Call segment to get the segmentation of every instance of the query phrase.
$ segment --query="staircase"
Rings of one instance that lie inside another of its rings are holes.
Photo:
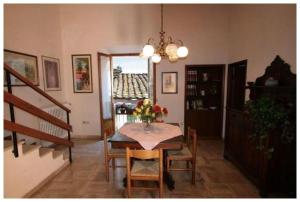
[[[4,119],[4,127],[5,131],[12,131],[11,136],[4,135],[4,198],[15,198],[28,197],[66,166],[72,163],[71,148],[74,144],[71,140],[70,133],[72,127],[69,123],[69,116],[70,110],[40,89],[6,64],[4,64],[4,70],[6,71],[7,91],[4,91],[4,101],[9,104],[10,116],[11,114],[10,120]],[[10,80],[10,75],[14,76],[31,88],[65,111],[67,119],[68,120],[64,121],[42,110],[35,106],[12,94],[12,88]],[[46,132],[42,131],[17,123],[16,124],[14,110],[15,107],[58,127],[67,131],[68,135],[66,138],[62,137],[58,137]],[[51,143],[52,147],[42,147],[39,143],[29,144],[24,141],[26,140],[19,140],[22,135],[33,138],[37,140],[36,142],[45,141]]]
[[[67,155],[67,151],[61,150],[55,150],[52,148],[44,148],[39,145],[26,145],[24,141],[19,141],[18,144],[19,157],[15,158],[12,152],[13,146],[12,141],[6,140],[4,143],[4,196],[7,198],[14,198],[29,197],[29,196],[63,168],[69,164],[68,156]]]

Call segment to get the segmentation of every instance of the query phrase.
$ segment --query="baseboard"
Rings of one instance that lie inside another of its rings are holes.
[[[99,135],[74,135],[70,138],[73,140],[76,139],[74,140],[79,139],[94,140],[103,140],[103,138]]]
[[[64,164],[57,170],[55,171],[51,174],[45,179],[36,186],[30,191],[23,196],[22,198],[29,198],[42,187],[50,181],[54,177],[59,173],[66,167],[70,164],[69,160],[66,160]]]

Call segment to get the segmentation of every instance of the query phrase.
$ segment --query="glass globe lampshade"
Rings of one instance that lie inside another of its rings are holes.
[[[169,61],[172,62],[176,62],[178,60],[178,56],[176,54],[174,55],[169,56]]]
[[[182,46],[177,49],[177,54],[179,58],[185,58],[188,54],[188,49],[184,46]]]
[[[143,53],[142,51],[144,57],[149,57],[153,55],[154,53],[154,47],[152,45],[148,44],[146,44],[143,49]]]
[[[161,56],[159,54],[155,53],[151,58],[154,63],[159,63],[161,60]]]
[[[177,44],[171,43],[169,44],[168,44],[165,50],[166,54],[169,56],[173,56],[177,54],[177,49],[178,49],[176,45]]]

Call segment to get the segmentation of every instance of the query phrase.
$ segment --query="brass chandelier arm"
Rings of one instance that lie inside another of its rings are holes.
[[[168,58],[170,62],[174,62],[178,60],[178,58],[185,58],[188,54],[188,50],[187,48],[183,46],[183,41],[181,40],[173,40],[171,36],[166,37],[165,34],[166,34],[164,30],[164,21],[163,17],[164,13],[164,6],[165,5],[161,4],[161,29],[159,33],[160,34],[160,38],[157,45],[156,43],[155,45],[155,41],[153,38],[149,38],[147,43],[143,49],[143,55],[147,57],[152,57],[152,60],[156,62],[154,63],[159,63],[162,57],[163,58]],[[180,50],[178,53],[177,49],[177,47],[179,51]],[[151,45],[149,46],[146,45]]]
[[[155,40],[153,38],[149,38],[147,44],[148,44],[151,45],[149,44],[154,44]]]

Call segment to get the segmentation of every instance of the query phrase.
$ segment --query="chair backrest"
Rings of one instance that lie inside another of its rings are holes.
[[[197,135],[196,130],[189,127],[188,126],[187,142],[187,144],[194,158],[196,156],[197,148]]]
[[[131,169],[131,158],[135,158],[144,160],[151,159],[159,159],[159,173],[160,177],[162,177],[163,169],[163,154],[162,149],[150,150],[132,150],[127,147],[126,150],[127,171],[128,175],[129,174]]]

